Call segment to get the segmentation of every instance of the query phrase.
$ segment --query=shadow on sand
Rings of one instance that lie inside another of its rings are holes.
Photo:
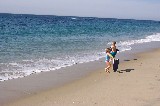
[[[134,69],[127,69],[118,71],[116,71],[120,73],[127,72],[131,72],[132,70],[136,70]]]

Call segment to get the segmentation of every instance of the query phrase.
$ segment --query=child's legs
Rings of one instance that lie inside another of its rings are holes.
[[[107,61],[106,63],[107,67],[108,70],[111,66],[110,62]]]

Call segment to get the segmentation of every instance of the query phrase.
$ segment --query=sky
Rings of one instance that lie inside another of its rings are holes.
[[[135,19],[154,20],[159,20],[160,22],[160,0],[0,0],[0,13],[6,13],[23,14],[27,14],[46,15],[50,15],[69,16],[76,16],[91,17],[110,18],[130,19]]]

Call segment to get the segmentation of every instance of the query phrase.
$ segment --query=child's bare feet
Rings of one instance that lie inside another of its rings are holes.
[[[108,68],[105,68],[105,72],[111,73],[110,72]]]

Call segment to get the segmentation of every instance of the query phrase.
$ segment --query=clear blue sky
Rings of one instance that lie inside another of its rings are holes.
[[[28,14],[47,15],[51,15],[70,16],[79,16],[96,17],[115,18],[122,18],[139,19],[143,19],[160,20],[160,0],[0,0],[0,13],[9,13],[24,14]]]

